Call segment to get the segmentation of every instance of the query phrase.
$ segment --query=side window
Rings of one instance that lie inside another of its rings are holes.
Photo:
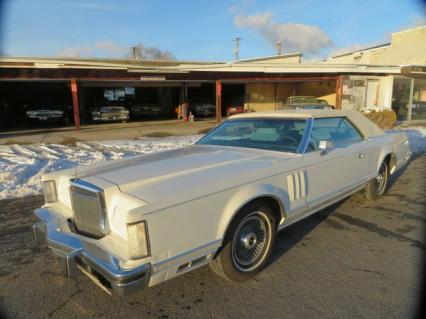
[[[362,140],[362,136],[349,121],[342,117],[337,117],[333,118],[319,118],[314,120],[313,127],[307,151],[314,151],[318,150],[319,146],[319,142],[323,140],[333,141],[334,145],[338,147],[344,146],[348,144],[357,142]]]

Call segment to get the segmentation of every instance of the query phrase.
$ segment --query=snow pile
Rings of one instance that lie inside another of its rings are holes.
[[[32,195],[41,193],[41,184],[40,186],[41,175],[52,171],[69,168],[81,165],[122,158],[144,153],[151,153],[179,148],[195,143],[202,136],[174,136],[165,138],[142,138],[138,140],[126,140],[94,142],[78,142],[75,146],[52,144],[14,145],[0,145],[0,199]]]
[[[128,140],[93,142],[78,142],[75,146],[52,144],[14,145],[0,145],[0,199],[25,196],[41,193],[40,181],[41,175],[52,171],[69,168],[81,165],[122,158],[144,153],[150,153],[179,148],[195,143],[201,136],[190,136],[159,138],[144,138],[137,140]],[[414,154],[426,153],[426,127],[410,127],[391,131],[393,132],[406,132],[409,138],[411,149]]]

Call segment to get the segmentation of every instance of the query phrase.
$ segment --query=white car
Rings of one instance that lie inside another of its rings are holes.
[[[96,122],[115,121],[120,121],[124,122],[128,120],[129,118],[129,112],[125,107],[117,106],[105,106],[95,109],[92,113],[92,120]]]
[[[74,276],[79,269],[106,291],[126,295],[143,287],[155,285],[209,263],[216,273],[228,280],[243,281],[258,273],[266,264],[274,243],[275,234],[287,226],[362,189],[370,199],[376,199],[385,193],[389,176],[409,161],[411,153],[405,133],[386,134],[358,112],[329,110],[300,110],[239,114],[225,121],[198,141],[195,145],[186,148],[75,168],[46,174],[42,179],[46,204],[34,211],[41,221],[33,226],[35,239],[45,241],[54,253],[64,258],[68,275]]]

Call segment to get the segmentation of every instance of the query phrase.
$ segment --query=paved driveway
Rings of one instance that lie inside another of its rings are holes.
[[[421,288],[422,261],[426,248],[424,238],[425,224],[426,154],[414,159],[393,183],[387,195],[375,203],[366,205],[359,194],[284,230],[278,237],[270,265],[258,277],[241,284],[231,284],[221,280],[205,267],[155,287],[148,289],[126,299],[107,295],[84,277],[74,280],[63,276],[61,267],[45,247],[38,246],[31,241],[30,226],[35,220],[31,211],[43,202],[40,196],[0,201],[0,307],[5,317],[37,318],[42,317],[72,318],[81,317],[108,317],[181,318],[185,317],[218,318],[316,318],[409,318],[415,316],[417,297]]]

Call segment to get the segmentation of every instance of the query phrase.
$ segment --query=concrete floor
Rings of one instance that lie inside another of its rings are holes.
[[[82,126],[81,131],[76,131],[74,127],[50,128],[31,130],[27,130],[4,132],[0,132],[0,145],[9,144],[23,144],[44,143],[71,144],[77,141],[83,141],[129,139],[134,139],[145,136],[160,137],[174,135],[191,135],[204,134],[218,123],[213,119],[204,119],[193,122],[187,122],[180,120],[142,121],[143,122],[113,123]]]
[[[424,192],[426,185],[426,154],[420,154],[397,176],[392,178],[389,192],[377,202],[369,203],[359,194],[320,212],[282,231],[278,236],[269,265],[255,278],[240,284],[227,283],[216,276],[206,266],[157,286],[142,291],[125,299],[108,295],[83,276],[75,280],[63,276],[63,269],[46,246],[40,246],[32,241],[30,227],[36,220],[31,211],[42,204],[42,196],[0,200],[0,317],[13,318],[75,318],[80,317],[101,318],[282,318],[413,318],[416,314],[424,269],[426,206]]]

